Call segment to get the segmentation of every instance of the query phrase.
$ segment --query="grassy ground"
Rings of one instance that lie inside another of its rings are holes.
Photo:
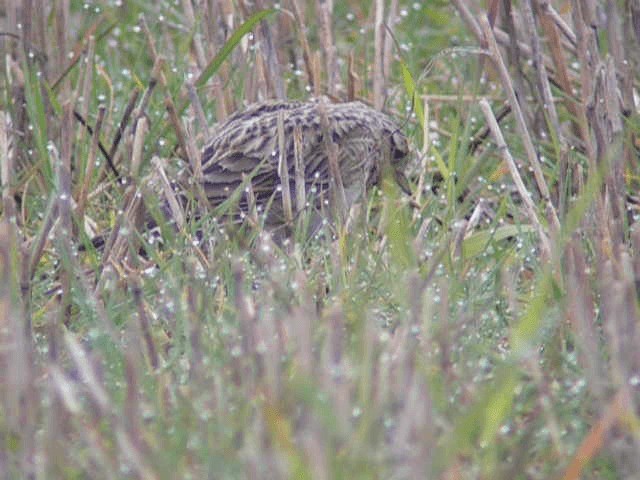
[[[207,2],[6,2],[2,15],[3,74],[1,78],[0,151],[3,196],[0,242],[0,470],[1,478],[399,478],[635,478],[640,470],[640,357],[638,188],[638,65],[637,1],[618,8],[615,2],[485,2],[501,8],[485,11],[473,1],[388,2],[325,2],[286,1],[278,5],[214,0]],[[394,115],[411,141],[411,199],[386,181],[361,204],[344,224],[328,225],[312,239],[298,231],[293,241],[277,246],[258,224],[218,225],[213,214],[187,223],[181,232],[163,223],[163,244],[142,234],[135,220],[139,202],[157,211],[162,171],[171,178],[182,164],[178,151],[195,158],[214,124],[250,102],[270,98],[304,99],[323,93],[338,101],[361,99]],[[96,250],[90,239],[102,233],[107,247]],[[122,178],[115,180],[110,161]]]

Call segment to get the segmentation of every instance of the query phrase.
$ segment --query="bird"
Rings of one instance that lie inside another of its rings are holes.
[[[189,171],[190,185],[197,184],[209,208],[241,220],[253,212],[263,216],[265,228],[274,229],[289,226],[304,210],[312,210],[315,224],[327,217],[334,217],[337,209],[340,215],[361,199],[374,185],[378,184],[386,168],[404,191],[408,191],[408,182],[404,174],[408,159],[409,147],[407,139],[393,119],[389,116],[358,101],[343,103],[330,103],[324,98],[307,101],[266,101],[253,104],[237,112],[218,124],[201,151],[200,172]]]

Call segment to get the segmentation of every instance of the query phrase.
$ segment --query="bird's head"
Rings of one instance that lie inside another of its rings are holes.
[[[409,183],[405,175],[405,170],[408,162],[409,146],[407,138],[398,128],[389,132],[390,146],[390,161],[394,176],[396,181],[403,191],[411,196],[411,194]]]

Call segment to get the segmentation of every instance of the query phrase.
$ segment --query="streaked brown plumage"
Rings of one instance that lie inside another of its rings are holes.
[[[159,207],[168,222],[182,226],[184,219],[182,208],[187,206],[189,197],[207,206],[214,215],[236,219],[248,216],[260,222],[259,214],[276,240],[288,237],[294,222],[302,211],[309,212],[307,231],[315,231],[323,219],[331,220],[335,213],[342,215],[374,185],[379,181],[384,171],[389,171],[407,193],[408,187],[404,172],[409,148],[406,137],[388,116],[359,102],[332,104],[317,100],[308,102],[283,102],[273,101],[254,104],[218,125],[212,137],[202,151],[200,176],[187,169],[176,175],[176,182],[170,185],[162,166],[158,165],[160,173],[149,176],[149,186],[164,198]],[[139,197],[135,194],[125,208],[130,221],[143,227],[157,239],[157,217],[142,206]],[[105,255],[119,256],[129,248],[127,238],[118,236],[119,226],[107,236],[101,234],[93,238],[94,247],[105,249]],[[337,167],[338,175],[333,174],[330,163]],[[194,187],[194,178],[200,181]],[[335,195],[340,190],[345,195]],[[281,145],[284,155],[280,155]]]
[[[287,180],[291,199],[291,207],[294,217],[304,208],[313,208],[323,215],[337,187],[332,178],[329,153],[332,148],[338,165],[347,208],[362,197],[366,190],[379,181],[384,166],[388,165],[401,185],[405,187],[403,172],[408,152],[407,140],[394,122],[386,115],[358,102],[331,104],[320,101],[302,102],[287,102],[271,101],[252,105],[221,123],[203,150],[202,159],[202,188],[211,207],[217,207],[227,200],[240,185],[244,188],[239,194],[236,208],[247,214],[254,203],[258,212],[266,214],[266,224],[272,227],[287,223],[287,212],[283,205],[283,189]],[[333,146],[325,140],[324,132],[328,133]],[[284,146],[284,156],[280,155],[280,145]]]

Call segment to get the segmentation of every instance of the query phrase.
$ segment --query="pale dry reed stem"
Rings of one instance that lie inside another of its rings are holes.
[[[531,193],[527,190],[521,177],[515,162],[510,152],[497,122],[489,104],[487,100],[483,99],[479,102],[488,124],[497,147],[509,169],[511,175],[517,190],[525,206],[525,210],[529,219],[536,230],[540,239],[542,250],[547,261],[551,259],[551,246],[547,235],[544,228],[538,219],[535,206],[531,197]]]
[[[385,29],[384,26],[384,8],[385,2],[382,0],[375,0],[375,7],[374,34],[374,51],[373,74],[373,98],[374,106],[377,110],[381,110],[384,104],[384,71],[383,62]]]
[[[152,164],[158,173],[164,195],[170,209],[171,215],[179,229],[183,229],[185,222],[185,215],[173,189],[161,161],[157,156],[152,159]]]
[[[327,81],[327,91],[329,95],[334,96],[337,94],[338,72],[337,55],[333,32],[332,20],[333,18],[333,0],[316,0],[316,11],[318,16],[317,20],[319,29],[319,33],[322,50],[325,60],[325,69]]]
[[[320,102],[317,107],[320,120],[320,125],[323,133],[324,147],[328,160],[330,183],[332,187],[333,197],[333,209],[341,214],[346,213],[347,201],[341,172],[338,163],[338,152],[337,147],[332,138],[329,121],[324,102]]]
[[[294,165],[295,179],[295,187],[296,193],[295,197],[296,201],[296,207],[297,211],[301,211],[305,208],[306,202],[306,191],[305,180],[306,176],[305,171],[305,165],[303,156],[302,133],[300,126],[296,125],[293,130]]]
[[[17,214],[15,202],[11,190],[11,186],[14,173],[14,152],[13,136],[11,130],[12,126],[11,118],[8,112],[0,110],[0,188],[2,192],[2,210],[5,218],[12,218]]]
[[[486,18],[480,17],[480,24],[484,33],[484,37],[488,44],[492,59],[498,70],[516,121],[516,126],[521,137],[527,156],[528,162],[532,169],[538,189],[541,195],[550,216],[551,224],[554,234],[560,231],[560,227],[559,220],[556,211],[551,202],[550,192],[539,161],[538,156],[520,106],[519,102],[512,85],[509,72],[504,62],[496,41],[492,30]]]
[[[280,182],[280,186],[282,189],[282,201],[285,223],[291,224],[293,217],[289,173],[288,156],[286,151],[284,125],[284,115],[283,111],[279,111],[277,117],[277,125],[278,147],[279,155],[277,171]]]
[[[306,33],[307,26],[306,28],[303,10],[301,9],[299,0],[290,0],[298,33],[299,38],[302,48],[303,59],[307,73],[309,83],[314,91],[320,80],[315,74],[315,70],[313,67],[313,58]]]

